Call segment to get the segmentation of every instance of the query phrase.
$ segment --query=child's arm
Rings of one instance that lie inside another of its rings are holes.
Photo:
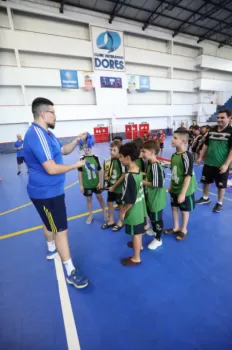
[[[185,179],[184,180],[182,189],[179,195],[178,196],[178,203],[182,203],[185,201],[186,193],[192,177],[193,173],[193,159],[192,155],[188,152],[185,152],[182,156],[182,160],[183,164],[184,172]]]
[[[120,211],[120,219],[123,220],[124,220],[126,214],[132,207],[136,201],[136,186],[135,181],[132,175],[133,174],[127,173],[125,177],[127,177],[127,179],[125,181],[125,188],[122,200],[124,203],[124,204]]]
[[[80,186],[80,190],[83,194],[84,191],[83,184],[82,171],[78,171],[78,177]]]
[[[98,188],[102,188],[103,186],[103,170],[101,169],[98,174],[99,176],[99,181]]]
[[[109,188],[110,193],[111,192],[114,192],[117,187],[125,180],[125,173],[122,173],[122,174],[118,180],[114,185]]]
[[[149,187],[156,188],[162,188],[163,186],[163,170],[160,165],[157,162],[152,164],[151,169],[152,182],[146,181],[148,180],[143,180],[143,185],[145,185]]]

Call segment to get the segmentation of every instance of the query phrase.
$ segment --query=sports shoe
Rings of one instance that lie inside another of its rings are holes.
[[[150,236],[156,236],[156,233],[150,228],[146,230],[145,233],[146,234]]]
[[[81,276],[77,270],[73,270],[70,276],[67,277],[66,280],[68,284],[72,284],[74,287],[79,289],[87,287],[89,283],[89,280],[85,277]]]
[[[222,205],[220,203],[216,203],[216,204],[213,209],[213,213],[214,212],[220,213],[222,209]]]
[[[55,257],[57,253],[57,252],[56,248],[54,251],[47,251],[46,259],[49,260],[53,260]]]
[[[148,247],[150,250],[154,250],[161,246],[162,244],[162,240],[158,241],[160,240],[154,239],[148,246]]]
[[[209,199],[205,199],[202,197],[194,203],[199,204],[209,204],[211,201],[209,197],[207,198]]]

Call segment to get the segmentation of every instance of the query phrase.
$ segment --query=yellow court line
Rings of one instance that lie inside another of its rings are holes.
[[[25,233],[35,231],[43,228],[43,225],[38,225],[40,226],[35,226],[30,228],[18,231],[8,234],[1,236],[0,235],[0,240],[6,239],[9,238],[16,236],[21,235]],[[89,215],[89,213],[87,212],[85,213],[69,217],[68,220],[69,221],[70,221],[84,217]],[[98,209],[93,211],[93,214],[97,213],[102,212],[102,209]],[[108,209],[107,207],[106,209]]]
[[[32,204],[32,202],[29,202],[25,204],[11,209],[4,212],[1,212],[0,215],[1,216],[8,214],[21,209],[26,207]],[[79,181],[76,181],[65,187],[65,191],[66,190],[70,188],[79,183]]]

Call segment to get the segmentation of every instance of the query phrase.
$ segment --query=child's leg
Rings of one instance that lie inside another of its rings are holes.
[[[89,215],[86,221],[87,224],[91,224],[93,218],[92,209],[92,196],[87,196],[87,206],[89,214]]]
[[[172,207],[172,212],[174,224],[173,230],[176,232],[180,230],[179,217],[178,207]]]
[[[162,245],[162,238],[161,238],[164,226],[163,222],[162,213],[163,215],[162,209],[161,211],[154,213],[151,214],[151,221],[152,227],[156,237],[155,238],[148,246],[149,249],[154,250],[157,248]]]
[[[182,222],[181,233],[182,231],[185,235],[187,232],[187,227],[189,219],[189,212],[187,211],[182,211]]]
[[[109,218],[108,223],[109,225],[114,224],[114,211],[113,202],[107,202],[108,206]]]
[[[141,260],[140,253],[142,245],[142,234],[140,234],[132,236],[133,245],[134,253],[133,257],[130,259],[135,262],[140,262]]]
[[[104,220],[107,221],[108,221],[107,211],[106,211],[104,203],[104,200],[101,194],[96,194],[96,196],[98,200],[102,210],[103,210]]]

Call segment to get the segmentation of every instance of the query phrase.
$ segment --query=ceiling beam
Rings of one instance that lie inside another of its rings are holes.
[[[64,8],[65,0],[61,0],[60,3],[60,10],[59,8],[60,13],[62,13],[63,15],[64,11]]]
[[[126,3],[127,0],[123,0],[123,1],[118,0],[115,5],[110,15],[109,23],[111,24],[116,16],[117,14],[120,10]]]
[[[197,43],[199,43],[203,41],[211,38],[211,37],[216,34],[211,30],[217,29],[219,26],[219,29],[221,33],[221,35],[223,35],[225,34],[221,31],[224,29],[230,29],[232,26],[232,21],[230,21],[230,23],[225,22],[223,23],[219,23],[214,26],[210,29],[202,36],[198,39]],[[230,14],[223,20],[229,19],[231,20],[232,15]]]

